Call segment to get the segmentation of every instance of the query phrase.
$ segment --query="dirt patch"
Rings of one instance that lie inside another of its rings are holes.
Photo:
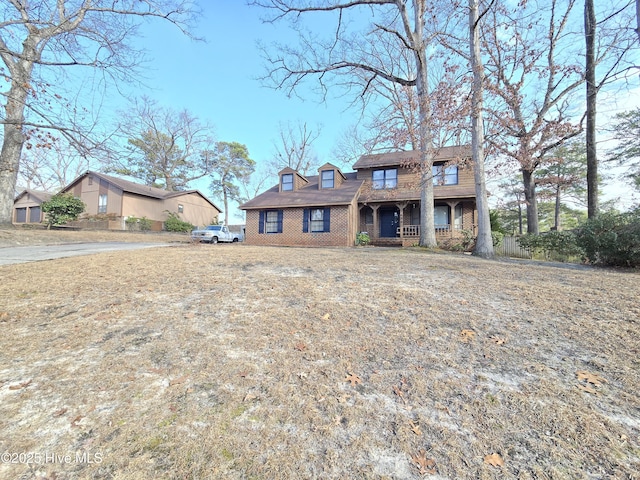
[[[483,261],[463,255],[436,255],[415,249],[312,249],[253,247],[242,245],[188,245],[0,267],[0,323],[0,426],[1,478],[366,478],[438,478],[461,479],[506,478],[637,478],[640,467],[640,330],[640,275],[633,273]],[[21,454],[31,454],[31,466],[19,463]]]

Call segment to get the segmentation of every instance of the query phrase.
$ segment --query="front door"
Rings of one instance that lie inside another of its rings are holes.
[[[378,211],[379,215],[380,227],[380,237],[384,237],[388,238],[390,237],[395,238],[397,235],[397,230],[399,226],[399,213],[397,208],[393,207],[381,207]]]

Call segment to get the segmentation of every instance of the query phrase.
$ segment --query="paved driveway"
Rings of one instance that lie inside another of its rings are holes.
[[[129,250],[134,250],[146,248],[171,246],[169,244],[155,243],[104,242],[98,243],[82,243],[51,245],[41,245],[14,247],[6,247],[0,248],[0,265],[5,265],[38,261],[67,257],[86,255],[110,251]]]

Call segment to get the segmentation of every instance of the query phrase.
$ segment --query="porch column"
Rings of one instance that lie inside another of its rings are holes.
[[[371,238],[379,238],[380,233],[379,230],[379,225],[378,210],[380,207],[380,205],[369,205],[371,209],[372,207],[373,213],[373,228],[374,232],[372,232]]]
[[[400,236],[399,234],[401,241],[402,241],[404,237],[404,210],[408,204],[407,200],[404,202],[396,203],[396,206],[399,210],[399,218]]]
[[[460,201],[448,201],[447,204],[449,205],[450,211],[450,223],[449,227],[450,231],[450,237],[454,237],[455,235],[455,210],[457,205],[460,204]]]

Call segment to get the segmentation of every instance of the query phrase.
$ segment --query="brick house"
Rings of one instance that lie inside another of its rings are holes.
[[[354,246],[358,232],[367,232],[375,245],[410,245],[418,242],[420,231],[420,174],[417,168],[420,152],[410,151],[362,156],[353,166],[355,172],[345,173],[329,162],[318,169],[318,175],[306,177],[288,167],[279,173],[279,184],[241,206],[246,212],[246,242],[253,245]],[[443,147],[436,153],[432,174],[434,186],[434,206],[436,234],[440,241],[461,235],[464,230],[475,234],[477,217],[473,171],[470,162],[470,147]]]
[[[161,231],[169,212],[178,214],[179,218],[196,226],[208,225],[219,217],[221,210],[198,190],[176,191],[169,191],[139,184],[116,177],[96,172],[88,171],[67,185],[62,191],[72,193],[86,204],[86,210],[78,222],[71,223],[76,226],[102,229],[123,230],[127,228],[125,221],[128,217],[146,218],[152,221],[151,230]]]

